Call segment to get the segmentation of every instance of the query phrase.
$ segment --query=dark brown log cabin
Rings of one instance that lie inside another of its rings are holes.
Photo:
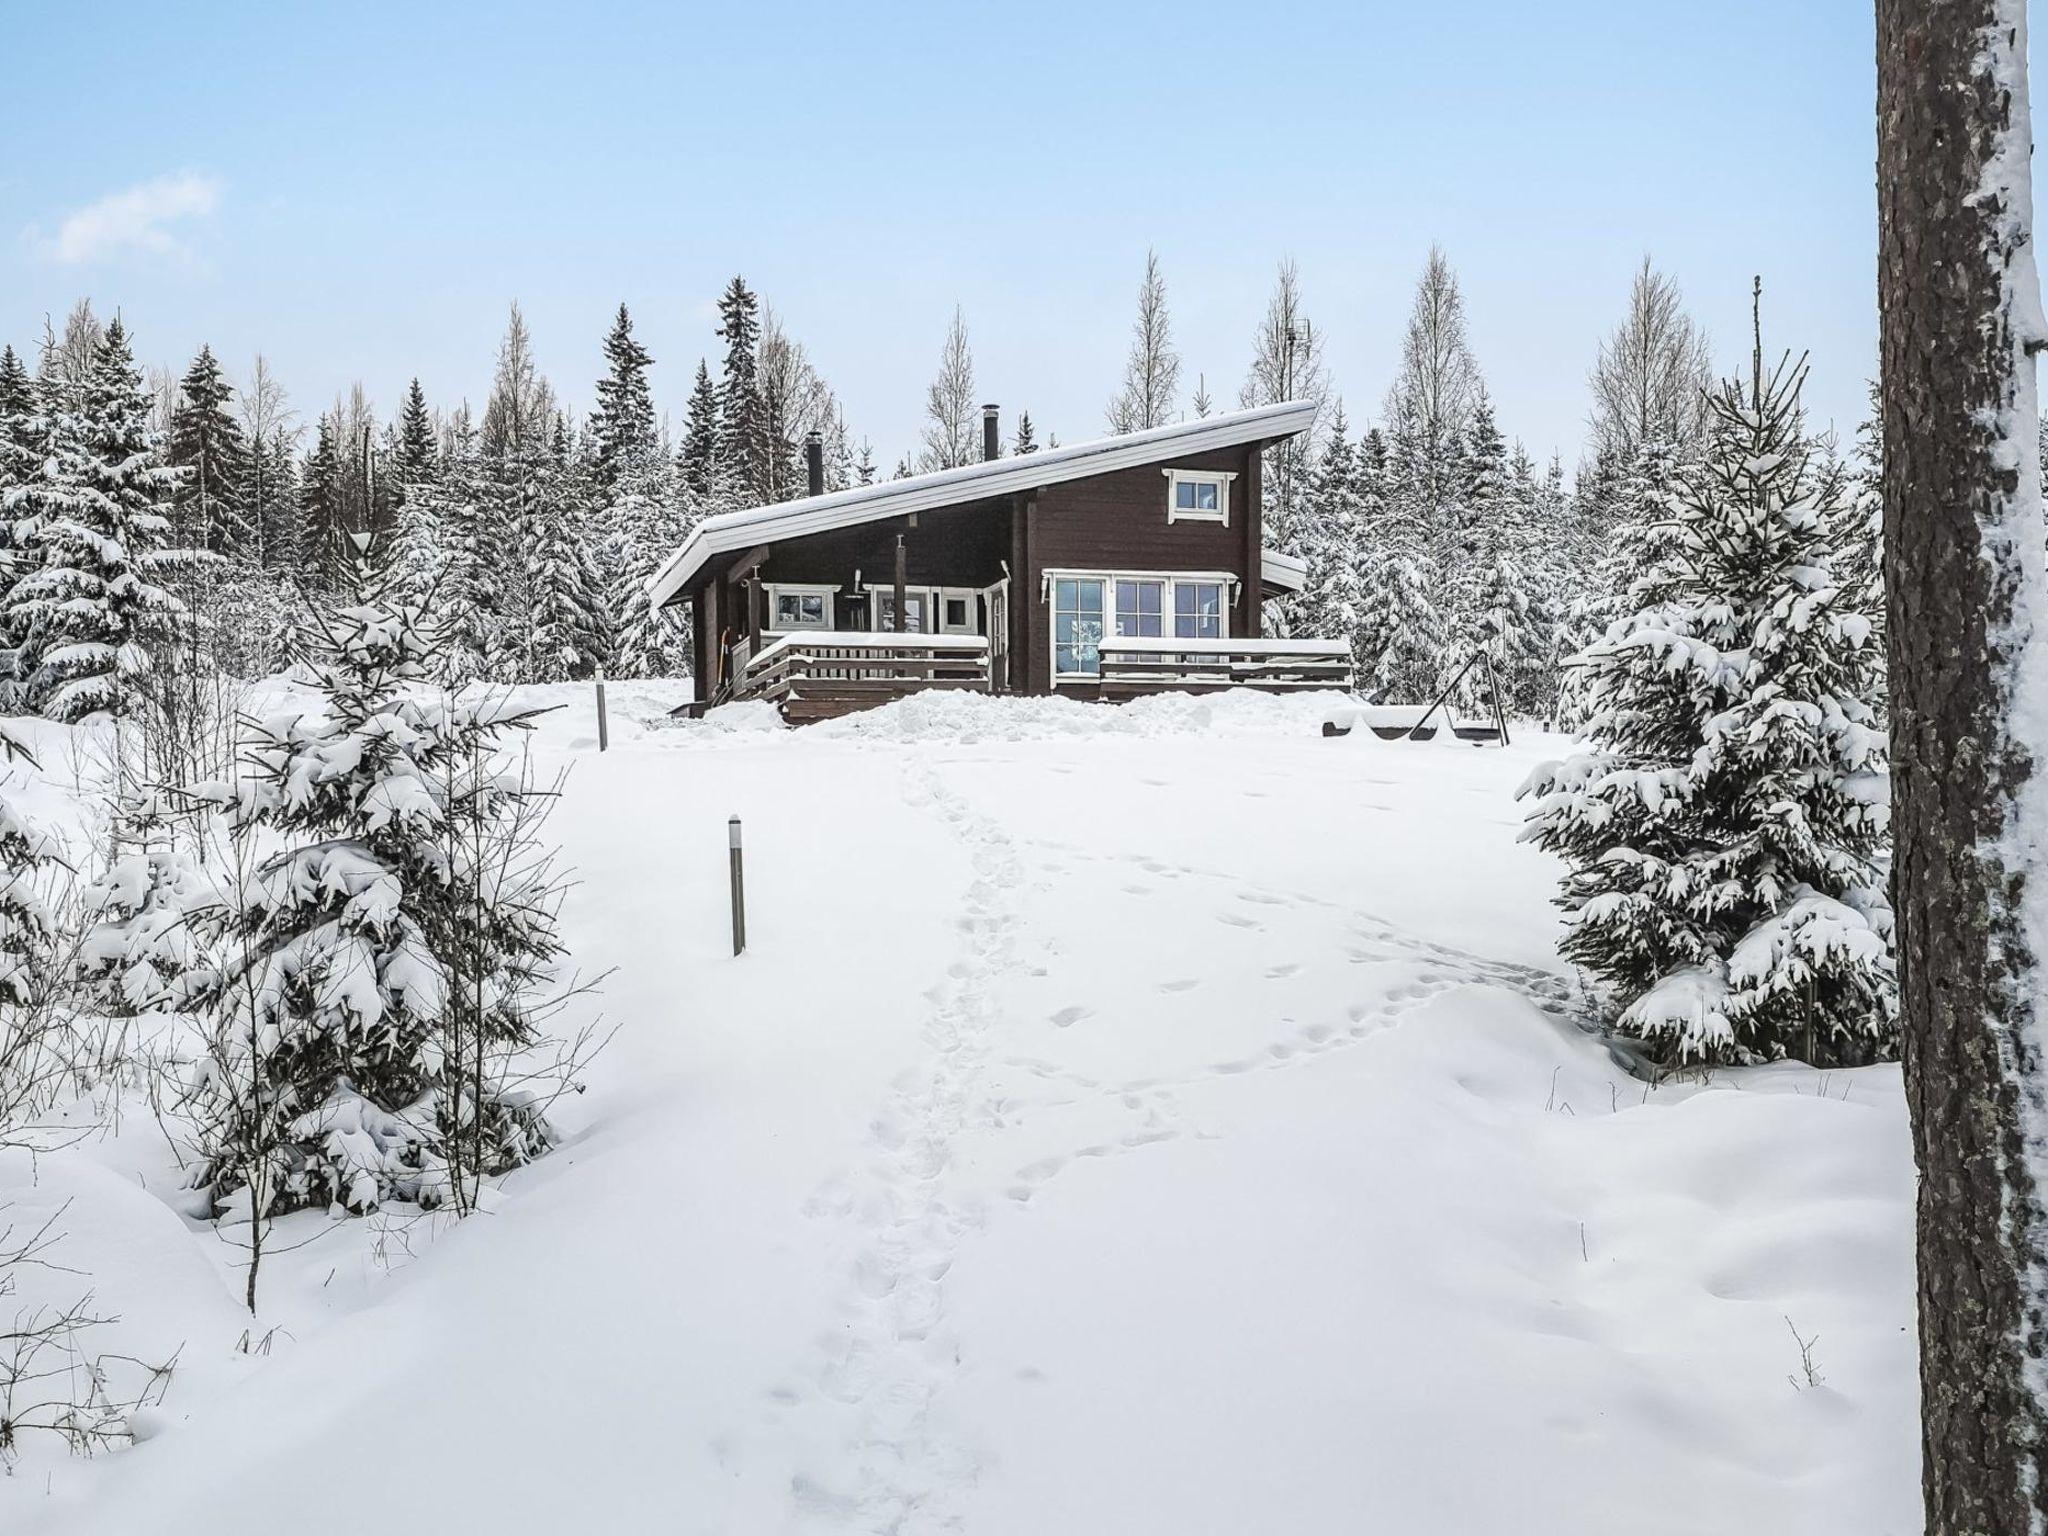
[[[997,457],[995,408],[985,408],[985,460],[955,469],[822,494],[817,445],[808,445],[814,494],[799,500],[715,516],[702,522],[653,582],[657,602],[688,605],[694,621],[697,710],[757,691],[767,663],[801,643],[814,669],[826,651],[843,662],[834,676],[887,697],[882,662],[861,660],[887,647],[888,678],[1017,693],[1101,696],[1100,648],[1108,637],[1258,642],[1265,599],[1301,587],[1301,564],[1263,546],[1261,472],[1263,450],[1309,426],[1313,405],[1289,402],[1021,456]],[[904,662],[905,647],[932,636],[925,662]]]

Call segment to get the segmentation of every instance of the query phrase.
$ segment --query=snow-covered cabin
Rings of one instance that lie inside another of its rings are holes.
[[[688,604],[694,616],[697,710],[738,698],[771,698],[794,723],[828,716],[932,686],[1112,699],[1163,689],[1348,687],[1351,676],[1345,642],[1263,638],[1263,601],[1302,588],[1302,562],[1263,546],[1261,472],[1263,450],[1310,427],[1314,404],[1296,400],[1023,455],[1001,456],[998,410],[984,406],[984,460],[961,467],[825,493],[818,441],[806,444],[811,495],[705,518],[651,582],[656,604]]]

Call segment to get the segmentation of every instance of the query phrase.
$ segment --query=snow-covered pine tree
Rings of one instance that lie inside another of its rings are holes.
[[[388,470],[401,499],[409,495],[413,487],[431,484],[436,479],[439,457],[436,429],[419,381],[416,376],[410,382],[401,410]]]
[[[1355,449],[1340,401],[1335,409],[1322,451],[1314,467],[1298,520],[1295,553],[1307,563],[1307,583],[1287,616],[1293,633],[1356,643],[1365,608],[1361,566],[1359,478]]]
[[[54,390],[45,410],[45,460],[38,475],[9,493],[6,508],[32,566],[11,589],[11,616],[33,630],[37,649],[31,692],[43,714],[71,722],[102,712],[119,719],[132,712],[134,682],[151,668],[150,642],[179,606],[162,581],[187,557],[170,547],[169,502],[180,477],[162,462],[162,438],[149,427],[151,403],[131,356],[125,330],[118,319],[107,327],[82,391]]]
[[[531,794],[499,765],[499,743],[528,720],[490,699],[464,704],[418,691],[440,670],[432,617],[373,588],[352,603],[318,609],[295,647],[322,698],[319,710],[282,713],[257,726],[239,782],[201,786],[187,796],[197,811],[226,817],[230,841],[213,897],[190,910],[186,927],[204,963],[186,969],[174,1001],[203,1017],[206,1051],[193,1090],[201,1153],[193,1178],[220,1210],[240,1206],[257,1234],[266,1215],[306,1204],[334,1204],[361,1212],[397,1198],[433,1205],[454,1197],[451,1140],[478,1126],[490,1132],[479,1163],[487,1173],[525,1160],[546,1147],[549,1135],[533,1106],[450,1050],[451,1034],[494,1060],[532,1039],[525,998],[559,950],[548,893],[526,867],[493,863],[496,830]],[[462,1033],[463,998],[474,999],[468,1034]]]
[[[641,468],[644,460],[655,451],[655,419],[648,379],[652,357],[634,337],[627,307],[622,302],[602,348],[608,370],[595,386],[599,404],[590,419],[589,435],[593,450],[592,478],[601,495],[610,498],[623,476]]]
[[[0,1089],[19,1078],[21,1064],[8,1059],[34,1045],[10,1016],[35,1006],[49,981],[55,932],[54,920],[39,880],[59,856],[55,842],[30,822],[9,793],[16,763],[27,760],[27,752],[6,730],[0,730]]]
[[[333,419],[324,413],[317,422],[315,445],[299,472],[299,515],[296,532],[297,579],[312,594],[330,594],[341,588],[351,555],[344,524],[342,470]]]
[[[683,439],[678,451],[677,468],[685,490],[700,506],[710,500],[714,483],[718,436],[718,397],[705,361],[700,359],[686,410]]]
[[[625,553],[612,607],[620,617],[612,667],[622,676],[651,678],[688,676],[691,669],[690,634],[672,610],[655,607],[647,586],[683,540],[687,518],[679,505],[679,491],[652,465],[620,482],[613,517],[625,536]]]
[[[1435,599],[1437,580],[1433,562],[1410,541],[1397,540],[1369,545],[1360,563],[1361,608],[1354,650],[1359,691],[1378,703],[1425,703],[1433,699],[1442,686],[1445,652],[1443,620]]]
[[[10,345],[0,349],[0,713],[12,713],[23,707],[22,698],[28,668],[23,665],[27,632],[12,616],[12,587],[29,569],[28,552],[18,548],[14,533],[14,515],[7,511],[9,494],[34,478],[40,467],[43,430],[35,381]]]
[[[1019,414],[1018,422],[1011,451],[1013,456],[1027,455],[1038,451],[1032,419],[1028,410],[1022,410]]]
[[[183,473],[172,504],[176,539],[185,546],[225,556],[244,557],[252,545],[246,487],[249,476],[249,447],[240,424],[228,406],[233,391],[209,347],[203,346],[179,386],[176,406],[171,417],[167,461]]]
[[[1647,440],[1622,472],[1606,470],[1580,498],[1575,589],[1558,617],[1560,669],[1553,725],[1576,731],[1590,718],[1592,674],[1577,660],[1581,652],[1660,603],[1672,539],[1668,500],[1682,467],[1675,447],[1666,439]]]
[[[439,681],[457,688],[488,675],[491,658],[500,653],[500,606],[504,598],[496,575],[501,562],[497,546],[502,537],[491,522],[492,499],[481,457],[479,434],[466,403],[451,417],[435,504],[439,522],[440,574],[438,612],[446,615],[438,657]]]
[[[713,494],[740,506],[768,499],[767,424],[759,383],[757,350],[760,338],[759,301],[741,276],[734,276],[719,300],[719,336],[726,342],[723,372],[717,387],[717,425],[712,466]]]
[[[1878,677],[1871,622],[1834,578],[1826,539],[1839,482],[1820,474],[1800,413],[1804,361],[1764,374],[1760,338],[1751,380],[1731,380],[1712,398],[1705,460],[1682,468],[1666,496],[1668,557],[1638,585],[1642,611],[1613,627],[1578,659],[1590,712],[1580,754],[1538,768],[1521,792],[1533,801],[1524,836],[1568,862],[1560,901],[1571,926],[1562,951],[1608,986],[1619,1026],[1675,1062],[1769,1059],[1790,1054],[1816,1062],[1864,1062],[1895,1048],[1896,987],[1886,895],[1887,751],[1872,700]]]
[[[609,652],[609,617],[601,595],[604,589],[587,532],[592,521],[585,483],[569,453],[565,426],[559,422],[556,439],[534,485],[527,546],[531,636],[520,681],[557,681],[588,677],[603,668]]]

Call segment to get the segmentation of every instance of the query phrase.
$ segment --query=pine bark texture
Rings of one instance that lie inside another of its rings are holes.
[[[2024,30],[2015,0],[1878,0],[1880,285],[1885,525],[1892,714],[1896,908],[1907,1086],[1920,1181],[1917,1224],[1924,1493],[1928,1532],[2011,1536],[2048,1530],[2048,1492],[2041,1468],[2043,1323],[2036,1284],[2048,1223],[2030,1163],[2029,1106],[2040,1085],[2040,946],[2029,927],[2031,850],[2010,834],[2013,807],[2033,797],[2037,765],[2012,716],[2031,636],[2021,544],[2044,540],[2038,514],[2013,521],[2027,499],[2010,441],[2019,415],[2031,448],[2033,397],[2014,290],[2030,291],[2032,254],[2012,198],[1978,195],[2006,130],[2028,132],[2011,65],[2024,70]]]

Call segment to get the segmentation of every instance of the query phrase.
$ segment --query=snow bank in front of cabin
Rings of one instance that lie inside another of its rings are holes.
[[[553,828],[580,877],[563,914],[568,941],[623,1029],[573,1105],[567,1145],[507,1179],[493,1212],[464,1223],[299,1213],[280,1225],[254,1325],[239,1308],[236,1235],[177,1213],[177,1174],[144,1103],[129,1097],[117,1133],[0,1170],[21,1215],[59,1208],[119,1351],[185,1353],[145,1444],[85,1463],[38,1445],[0,1486],[0,1528],[30,1536],[139,1530],[179,1536],[355,1536],[367,1524],[540,1536],[566,1530],[1120,1536],[1371,1530],[1570,1536],[1779,1530],[1845,1536],[1917,1530],[1909,1142],[1897,1068],[1826,1074],[1782,1066],[1647,1089],[1578,1026],[1574,983],[1555,969],[1554,863],[1518,842],[1514,788],[1556,740],[1452,751],[1319,733],[1330,697],[1154,699],[1127,706],[940,695],[793,732],[754,711],[671,723],[688,684],[612,684],[611,751],[599,756],[589,686],[533,688],[540,768],[572,770]],[[747,822],[750,949],[726,952],[725,816]],[[57,752],[30,797],[52,811],[71,803]]]

